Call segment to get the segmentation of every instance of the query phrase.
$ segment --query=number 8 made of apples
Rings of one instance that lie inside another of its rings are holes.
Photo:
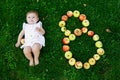
[[[89,20],[87,19],[85,14],[79,14],[81,13],[77,10],[73,11],[74,12],[70,11],[67,11],[67,13],[61,17],[61,21],[59,23],[59,27],[60,27],[62,32],[63,32],[65,36],[62,40],[63,45],[62,48],[62,50],[66,53],[64,54],[65,58],[69,61],[68,62],[71,66],[75,66],[76,69],[80,69],[82,68],[87,69],[91,68],[89,67],[92,66],[96,64],[96,63],[100,58],[100,56],[104,55],[105,52],[103,48],[101,47],[103,47],[103,43],[99,40],[99,35],[94,33],[94,31],[90,30],[88,30],[88,27],[90,24]],[[78,37],[79,37],[83,34],[87,34],[90,38],[91,36],[94,42],[95,42],[95,46],[97,49],[94,55],[91,57],[85,62],[81,62],[81,60],[77,61],[74,57],[73,59],[73,53],[74,52],[70,51],[70,47],[69,44],[70,42],[75,40],[77,36]],[[66,21],[67,23],[68,18],[72,17],[72,16],[79,19],[83,26],[80,30],[80,28],[76,28],[74,31],[74,33],[70,33],[72,32],[65,27],[66,25]]]

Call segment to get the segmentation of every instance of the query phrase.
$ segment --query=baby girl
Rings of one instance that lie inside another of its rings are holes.
[[[28,13],[27,11],[26,18],[27,23],[23,23],[23,27],[20,33],[19,34],[17,42],[15,45],[17,47],[19,47],[21,43],[21,41],[24,35],[25,37],[25,43],[20,47],[24,49],[23,50],[25,56],[29,61],[29,66],[31,66],[38,65],[39,63],[39,59],[40,51],[42,48],[42,46],[45,46],[45,39],[44,37],[45,31],[42,26],[42,22],[40,21],[39,20],[38,12],[34,11],[29,11]]]

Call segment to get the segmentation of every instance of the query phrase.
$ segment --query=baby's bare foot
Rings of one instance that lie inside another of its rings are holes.
[[[35,59],[35,65],[38,65],[39,63],[39,59]]]
[[[34,64],[33,60],[30,60],[29,65],[30,66],[34,66]]]

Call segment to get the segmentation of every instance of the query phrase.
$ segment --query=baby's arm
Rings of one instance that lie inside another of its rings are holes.
[[[25,33],[23,29],[19,34],[17,42],[15,45],[17,47],[21,46],[20,45],[20,42],[22,38]]]
[[[38,28],[37,26],[37,31],[41,32],[39,33],[43,35],[45,34],[45,31],[42,27]]]

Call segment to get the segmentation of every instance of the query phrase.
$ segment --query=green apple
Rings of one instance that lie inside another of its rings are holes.
[[[64,32],[66,31],[66,27],[61,27],[61,31]]]
[[[70,41],[74,41],[76,38],[77,37],[73,34],[70,34],[69,37]]]
[[[66,51],[65,54],[65,58],[68,59],[72,58],[72,52],[70,51]]]
[[[82,24],[84,27],[88,27],[90,24],[90,22],[86,19],[82,21]]]
[[[96,33],[93,37],[94,42],[95,41],[98,41],[99,39],[99,37]]]
[[[101,41],[97,41],[95,44],[95,45],[97,48],[101,48],[103,45]]]

